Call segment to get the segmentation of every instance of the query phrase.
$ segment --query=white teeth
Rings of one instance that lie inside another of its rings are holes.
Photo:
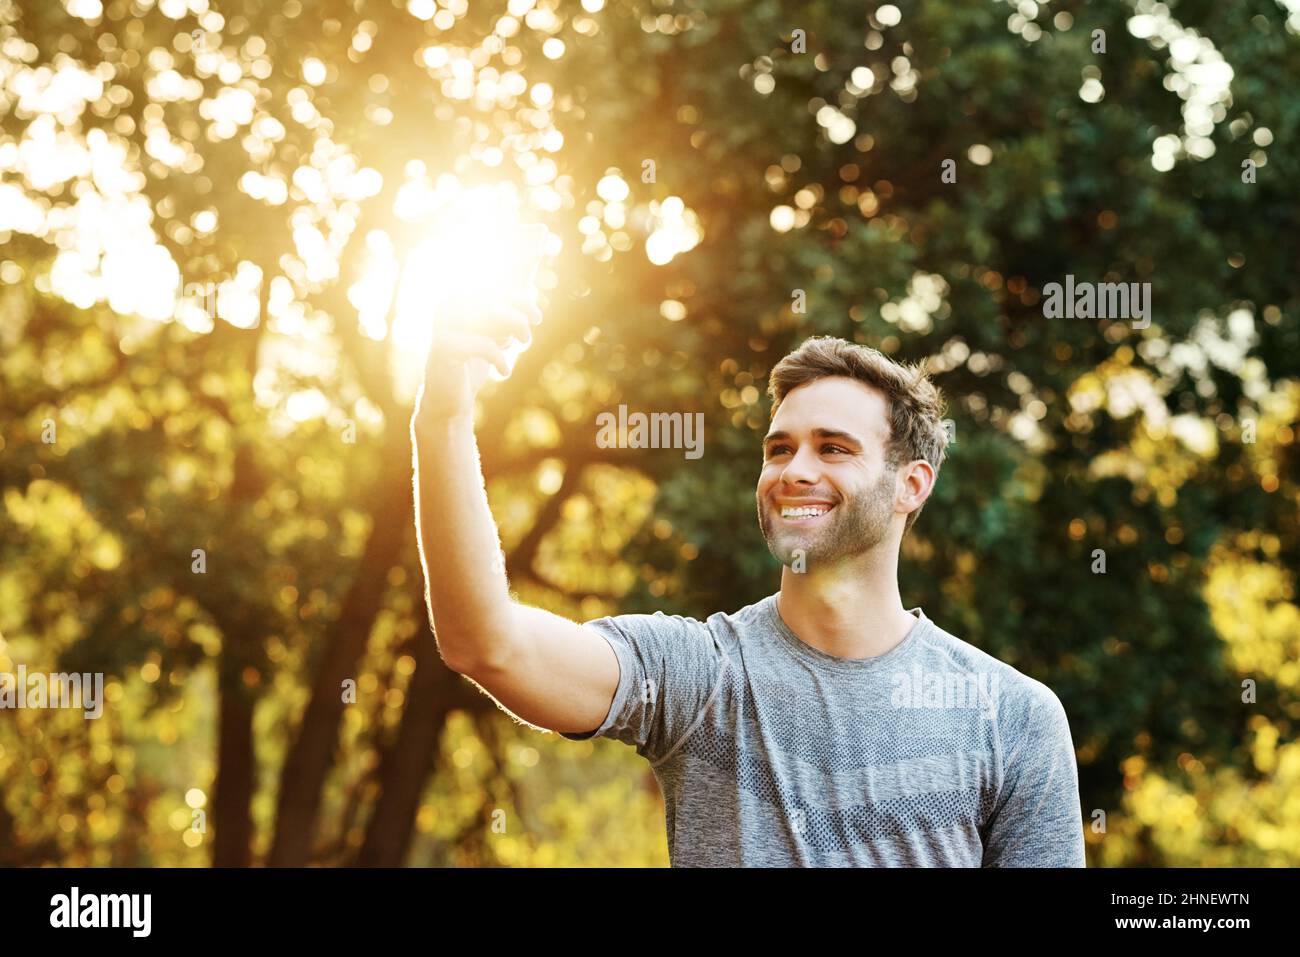
[[[817,505],[819,506],[795,507],[782,507],[781,513],[782,517],[793,518],[815,517],[829,511],[829,506]]]

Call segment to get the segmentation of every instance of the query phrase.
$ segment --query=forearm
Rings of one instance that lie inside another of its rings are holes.
[[[429,609],[441,654],[450,666],[463,670],[499,661],[504,654],[512,612],[497,529],[489,508],[472,421],[469,417],[437,418],[416,414],[412,420],[415,510],[418,544],[426,582]]]

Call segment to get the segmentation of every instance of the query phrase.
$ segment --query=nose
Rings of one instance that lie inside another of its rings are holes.
[[[792,485],[805,484],[816,485],[820,478],[818,469],[819,461],[812,446],[805,444],[794,454],[781,472],[781,480],[783,484]]]

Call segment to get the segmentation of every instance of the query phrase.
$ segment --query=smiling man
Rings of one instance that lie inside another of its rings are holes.
[[[444,659],[520,719],[576,740],[605,735],[632,745],[650,763],[664,793],[670,861],[675,866],[1084,866],[1083,833],[1074,750],[1065,712],[1052,690],[939,628],[920,608],[905,609],[896,583],[899,546],[934,487],[947,445],[940,394],[921,370],[894,363],[875,350],[828,337],[811,338],[775,366],[769,384],[773,411],[756,491],[758,520],[771,552],[783,565],[779,592],[737,611],[697,619],[657,614],[608,616],[582,624],[510,600],[478,464],[471,417],[477,378],[466,371],[471,357],[498,363],[498,345],[486,336],[458,332],[435,351],[415,416],[417,522],[433,623]],[[487,329],[526,336],[536,308],[522,304]]]

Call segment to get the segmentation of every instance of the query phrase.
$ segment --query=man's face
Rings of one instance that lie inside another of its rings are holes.
[[[759,523],[772,554],[785,565],[793,564],[800,549],[807,565],[824,565],[869,551],[886,539],[895,515],[897,474],[884,461],[889,432],[886,400],[881,392],[857,380],[830,376],[800,386],[788,393],[776,412],[763,447],[763,465],[756,491]],[[795,509],[814,509],[817,514],[790,511]]]

